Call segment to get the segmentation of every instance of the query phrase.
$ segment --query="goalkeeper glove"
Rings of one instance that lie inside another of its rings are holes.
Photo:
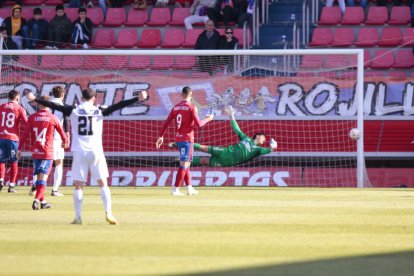
[[[270,148],[273,150],[275,150],[277,147],[278,146],[276,141],[272,138],[271,138],[270,142],[269,145],[270,143]]]
[[[235,120],[235,115],[234,117],[235,112],[234,108],[230,105],[229,105],[225,107],[225,111],[229,116],[232,120]]]

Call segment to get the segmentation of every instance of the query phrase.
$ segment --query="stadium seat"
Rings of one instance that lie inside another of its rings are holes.
[[[239,43],[239,47],[237,48],[242,48],[244,47],[243,36],[243,29],[241,28],[235,28],[234,30],[233,28],[234,36],[238,39]],[[253,42],[252,34],[249,30],[248,32],[250,36],[250,45],[248,46],[251,46]],[[224,34],[224,30],[226,29],[222,29],[223,31],[223,36]]]
[[[3,18],[4,19],[11,16],[11,12],[10,8],[0,8],[0,18]]]
[[[392,72],[387,72],[387,76],[389,77],[396,78],[406,78],[407,76],[407,72],[405,71],[390,71]]]
[[[194,48],[195,45],[199,35],[205,30],[202,29],[190,29],[186,31],[184,42],[182,46],[182,47],[187,48]]]
[[[124,8],[110,8],[107,10],[107,14],[104,22],[103,23],[104,26],[111,27],[118,27],[122,25],[123,25],[126,20],[126,16]]]
[[[118,33],[117,40],[114,46],[116,48],[132,48],[136,46],[138,42],[138,35],[136,29],[119,29]]]
[[[184,41],[184,33],[182,29],[174,28],[170,28],[168,29],[167,29],[164,35],[164,40],[161,46],[163,48],[180,48]]]
[[[357,36],[357,41],[356,39],[355,45],[359,47],[371,47],[375,46],[378,42],[379,38],[378,29],[376,28],[361,28]]]
[[[73,22],[77,19],[78,19],[78,9],[80,8],[65,8],[65,12],[68,18]]]
[[[304,55],[301,63],[300,68],[307,69],[319,69],[323,67],[324,61],[324,56],[318,55]]]
[[[383,28],[382,32],[381,37],[378,43],[378,46],[385,47],[392,47],[400,45],[402,42],[402,36],[400,28]]]
[[[394,6],[391,11],[390,19],[388,23],[390,25],[406,25],[410,23],[411,23],[411,15],[410,8],[407,6]]]
[[[339,47],[345,47],[353,45],[354,39],[354,30],[351,28],[337,28],[335,31],[332,43],[332,46]]]
[[[368,68],[370,65],[372,61],[371,56],[370,50],[368,49],[364,49],[364,68]],[[349,59],[348,67],[356,68],[357,66],[357,56],[355,55],[351,55]]]
[[[131,69],[144,69],[149,68],[150,64],[150,56],[146,55],[147,56],[131,56],[129,62],[128,68]]]
[[[403,46],[413,46],[414,44],[414,28],[405,28],[403,32],[403,40],[402,42]]]
[[[148,14],[147,10],[137,10],[130,8],[128,12],[127,21],[126,19],[125,26],[142,26],[146,24],[148,20]]]
[[[333,34],[331,29],[329,28],[316,28],[313,32],[312,39],[309,45],[313,47],[328,46],[330,46],[332,42],[333,38]]]
[[[61,68],[64,69],[78,69],[83,67],[83,56],[63,56],[63,58]]]
[[[191,69],[195,67],[197,62],[196,61],[196,57],[194,56],[176,56],[175,59],[174,68],[179,69]]]
[[[42,56],[41,58],[41,62],[39,66],[40,67],[43,69],[56,69],[61,68],[62,60],[62,56],[52,55],[50,56]]]
[[[335,6],[336,7],[323,7],[321,14],[320,19],[318,22],[319,25],[338,25],[341,20],[341,12],[339,7]]]
[[[388,20],[388,12],[387,7],[379,6],[371,6],[369,8],[366,21],[364,23],[367,25],[384,25]]]
[[[52,6],[61,5],[65,2],[62,0],[45,0],[43,3],[46,5]]]
[[[174,8],[172,16],[171,22],[169,22],[169,25],[174,26],[183,26],[184,24],[184,19],[190,15],[190,8]]]
[[[21,16],[27,20],[29,20],[33,18],[33,8],[29,7],[24,7],[26,8],[22,9]],[[2,18],[4,19],[3,16]]]
[[[167,26],[171,19],[171,15],[170,10],[169,8],[153,8],[151,12],[151,16],[150,19],[147,24],[149,26]]]
[[[18,63],[28,67],[32,67],[37,66],[38,61],[37,56],[31,55],[23,55],[19,57],[18,62]]]
[[[88,55],[84,57],[84,62],[83,69],[92,70],[99,70],[105,67],[106,63],[106,56],[92,56]]]
[[[414,56],[411,49],[401,49],[396,52],[394,67],[394,68],[399,69],[408,69],[414,67]]]
[[[166,70],[172,68],[174,65],[174,57],[172,56],[153,56],[153,60],[151,65],[150,66],[151,69],[162,70]]]
[[[105,66],[104,67],[105,69],[114,70],[125,70],[128,66],[129,60],[129,56],[113,56],[111,55],[107,57],[107,62]]]
[[[155,48],[161,45],[161,33],[159,29],[144,29],[142,32],[140,40],[138,44],[138,47],[143,48]]]
[[[112,46],[115,42],[115,34],[114,29],[106,29],[98,28],[92,41],[92,43],[93,47],[100,48],[111,48]]]
[[[348,56],[346,55],[328,55],[326,56],[326,60],[324,66],[324,67],[330,69],[343,69],[347,67],[348,61]]]
[[[49,21],[55,17],[56,13],[55,8],[53,7],[42,7],[42,15],[45,20],[49,22]]]
[[[39,6],[43,4],[44,0],[23,0],[23,4],[26,9],[26,6]]]
[[[95,7],[93,8],[89,8],[87,14],[87,15],[91,20],[92,21],[94,26],[98,26],[102,24],[104,20],[104,15],[102,9],[99,7]]]
[[[365,19],[364,11],[362,7],[358,6],[354,7],[347,7],[345,12],[342,18],[341,24],[344,25],[360,25]]]
[[[391,68],[394,64],[394,54],[392,50],[377,50],[374,54],[374,56],[372,61],[370,65],[370,68],[375,69],[387,69]]]

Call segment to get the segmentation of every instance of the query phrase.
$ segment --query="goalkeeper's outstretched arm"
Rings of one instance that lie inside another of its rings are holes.
[[[247,137],[247,135],[242,132],[236,120],[235,119],[235,112],[234,108],[230,105],[228,105],[227,107],[226,105],[225,111],[229,116],[231,125],[235,133],[236,133],[240,140],[241,140]]]

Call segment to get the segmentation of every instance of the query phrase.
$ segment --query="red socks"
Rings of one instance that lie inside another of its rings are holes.
[[[35,199],[37,199],[41,202],[44,201],[44,194],[46,187],[45,185],[36,185],[36,194]]]
[[[12,164],[11,162],[10,175],[10,183],[16,183],[17,176],[18,172],[18,164],[17,162],[13,162]]]
[[[185,168],[179,167],[178,172],[177,170],[176,178],[174,186],[176,187],[180,187],[182,184],[184,180],[186,173],[187,170]]]

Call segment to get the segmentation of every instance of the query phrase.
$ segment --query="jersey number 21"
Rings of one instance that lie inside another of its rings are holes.
[[[89,136],[93,135],[92,124],[92,116],[80,116],[78,119],[78,134],[82,136]]]

